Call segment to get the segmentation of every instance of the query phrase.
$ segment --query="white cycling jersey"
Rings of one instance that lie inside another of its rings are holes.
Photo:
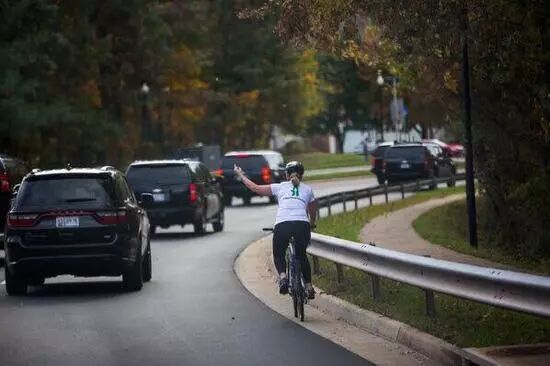
[[[277,197],[278,201],[278,210],[276,218],[275,225],[282,222],[289,221],[304,221],[309,222],[309,218],[307,208],[309,204],[315,200],[313,190],[307,185],[301,182],[296,188],[291,182],[282,182],[284,183],[271,184],[271,189],[273,196]]]

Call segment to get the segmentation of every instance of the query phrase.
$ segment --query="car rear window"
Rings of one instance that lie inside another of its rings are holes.
[[[22,186],[18,195],[17,202],[18,209],[28,210],[45,209],[69,209],[73,208],[86,209],[102,208],[113,207],[113,189],[112,180],[107,177],[54,177],[50,178],[26,181]]]
[[[233,169],[234,165],[236,164],[246,171],[253,170],[259,170],[268,164],[266,160],[263,156],[259,155],[247,155],[245,156],[227,156],[223,158],[222,163],[222,169],[228,170],[229,169]]]
[[[150,190],[164,186],[175,185],[181,185],[191,183],[191,173],[189,167],[183,164],[179,164],[175,165],[147,165],[131,166],[127,173],[127,180],[134,190]]]
[[[378,146],[372,153],[373,156],[376,157],[382,157],[384,156],[386,151],[390,146]]]
[[[425,152],[424,147],[420,146],[415,146],[411,147],[392,147],[386,151],[385,158],[409,159],[416,159],[420,158],[420,159],[424,158]]]

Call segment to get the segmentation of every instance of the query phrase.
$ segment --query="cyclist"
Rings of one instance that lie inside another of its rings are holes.
[[[279,275],[279,293],[288,294],[289,280],[287,276],[285,254],[291,237],[295,237],[296,258],[300,261],[308,298],[313,299],[315,294],[311,281],[311,268],[305,251],[311,239],[311,229],[315,226],[317,207],[313,191],[310,187],[302,182],[304,167],[300,162],[292,161],[285,166],[287,182],[268,185],[258,185],[246,177],[244,171],[236,164],[234,168],[236,174],[240,177],[245,186],[260,196],[277,196],[278,206],[273,238],[273,251],[274,263]]]

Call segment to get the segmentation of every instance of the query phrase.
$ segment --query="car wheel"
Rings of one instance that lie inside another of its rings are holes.
[[[251,198],[250,196],[247,196],[243,197],[244,206],[245,205],[247,206],[251,204]]]
[[[142,249],[138,248],[138,253],[135,261],[130,267],[126,268],[123,274],[123,283],[125,288],[130,291],[139,291],[143,286],[143,266],[142,259],[141,250]]]
[[[28,285],[33,286],[43,286],[45,282],[45,278],[41,277],[35,277],[37,278],[32,278],[28,280]]]
[[[232,204],[232,199],[233,197],[229,195],[225,195],[223,199],[224,201],[224,205],[228,207],[230,207]]]
[[[5,276],[6,290],[9,296],[20,295],[26,295],[27,291],[28,285],[23,279],[10,272],[10,271],[5,264]]]
[[[145,282],[149,282],[152,278],[152,264],[151,249],[150,244],[149,242],[146,252],[145,256],[143,260],[143,281]]]
[[[379,185],[384,185],[385,183],[385,177],[381,175],[377,175],[377,180]]]
[[[225,223],[224,214],[224,210],[222,209],[219,214],[217,219],[218,220],[213,223],[213,228],[215,232],[219,232],[223,231],[224,227],[224,221]]]
[[[206,218],[204,214],[204,212],[202,212],[201,216],[198,220],[193,223],[194,229],[195,234],[202,234],[206,233],[206,227],[207,223]]]

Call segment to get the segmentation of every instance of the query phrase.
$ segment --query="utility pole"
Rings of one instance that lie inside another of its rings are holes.
[[[470,245],[474,248],[478,246],[477,227],[477,220],[475,194],[475,186],[473,170],[473,155],[472,142],[471,119],[470,73],[468,39],[469,27],[467,5],[463,1],[462,28],[462,77],[463,99],[463,114],[465,133],[466,181],[466,194],[468,214],[468,219],[469,239]]]

